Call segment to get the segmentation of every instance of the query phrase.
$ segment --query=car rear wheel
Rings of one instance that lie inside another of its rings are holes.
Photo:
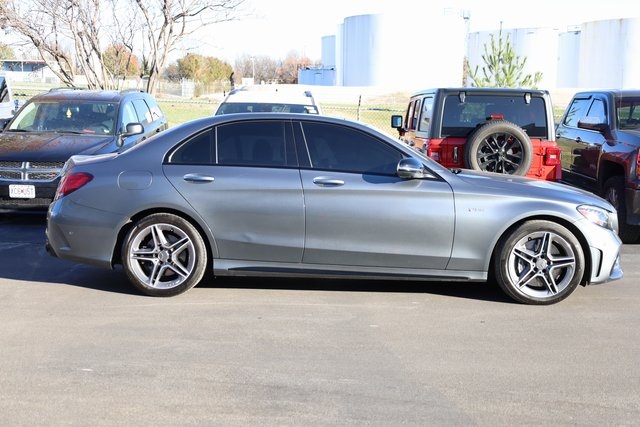
[[[533,153],[533,149],[530,139],[524,130],[518,126],[506,120],[491,120],[476,129],[467,140],[464,153],[465,167],[476,170],[523,176],[527,174],[531,166]]]
[[[494,268],[495,279],[504,292],[518,302],[539,305],[556,303],[568,297],[575,289],[582,279],[585,268],[584,254],[576,237],[566,228],[553,222],[542,220],[535,220],[524,223],[502,238],[496,249]]]
[[[201,280],[205,272],[207,263],[207,252],[202,237],[192,224],[180,217],[175,215],[162,213],[150,215],[137,222],[128,233],[125,239],[122,252],[122,263],[127,276],[131,283],[140,291],[150,296],[173,296],[189,290]]]
[[[619,237],[625,243],[636,243],[640,237],[640,226],[627,224],[626,203],[624,191],[624,178],[621,176],[615,176],[608,179],[605,183],[603,189],[603,196],[608,201],[616,208],[618,217]]]

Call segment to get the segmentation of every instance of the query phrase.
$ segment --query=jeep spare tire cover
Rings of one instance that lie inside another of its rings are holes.
[[[533,149],[531,141],[525,131],[514,123],[504,120],[490,120],[473,131],[468,138],[464,148],[464,155],[465,167],[469,169],[522,176],[526,175],[531,166],[533,155]]]

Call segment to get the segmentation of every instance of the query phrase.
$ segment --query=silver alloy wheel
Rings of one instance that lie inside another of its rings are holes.
[[[194,245],[185,231],[172,224],[162,223],[157,223],[148,226],[138,231],[132,240],[128,256],[132,274],[141,282],[152,288],[161,289],[170,289],[179,286],[189,278],[195,268],[197,255]]]
[[[576,255],[571,244],[565,238],[553,232],[544,231],[530,233],[517,241],[508,255],[507,272],[509,279],[517,291],[529,297],[538,298],[553,297],[569,287],[576,273]]]
[[[524,160],[524,147],[521,141],[516,137],[508,133],[495,133],[488,136],[480,142],[476,155],[477,161],[481,170],[486,171],[507,174],[514,174]]]

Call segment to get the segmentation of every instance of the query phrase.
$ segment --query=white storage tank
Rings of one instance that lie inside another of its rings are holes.
[[[352,16],[345,19],[336,38],[336,54],[337,84],[345,86],[373,86],[415,90],[428,87],[445,86],[458,86],[462,84],[465,34],[464,21],[462,15],[431,11],[421,15],[418,25],[407,23],[406,15],[396,14],[380,14]]]
[[[335,68],[336,64],[336,35],[331,35],[322,37],[321,42],[321,62],[324,67],[329,68]]]
[[[558,54],[557,65],[557,80],[556,87],[561,88],[573,88],[578,87],[579,76],[580,52],[580,47],[581,33],[579,28],[559,34]]]
[[[637,53],[640,45],[640,18],[629,18],[589,22],[582,24],[581,29],[579,86],[587,88],[640,88],[640,57]]]

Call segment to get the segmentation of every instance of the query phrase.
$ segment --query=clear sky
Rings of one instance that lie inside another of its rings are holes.
[[[267,56],[283,59],[290,51],[296,51],[316,60],[320,60],[322,36],[336,35],[336,30],[346,17],[357,15],[377,13],[394,13],[408,25],[419,25],[419,17],[449,8],[449,13],[468,12],[470,32],[498,29],[501,23],[504,28],[525,28],[552,27],[564,30],[585,22],[608,19],[640,17],[640,0],[537,0],[533,1],[513,0],[293,0],[247,0],[245,4],[246,16],[234,22],[215,24],[193,39],[186,41],[185,45],[194,52],[221,58],[233,64],[234,59],[243,55]],[[438,40],[435,34],[434,42]]]

